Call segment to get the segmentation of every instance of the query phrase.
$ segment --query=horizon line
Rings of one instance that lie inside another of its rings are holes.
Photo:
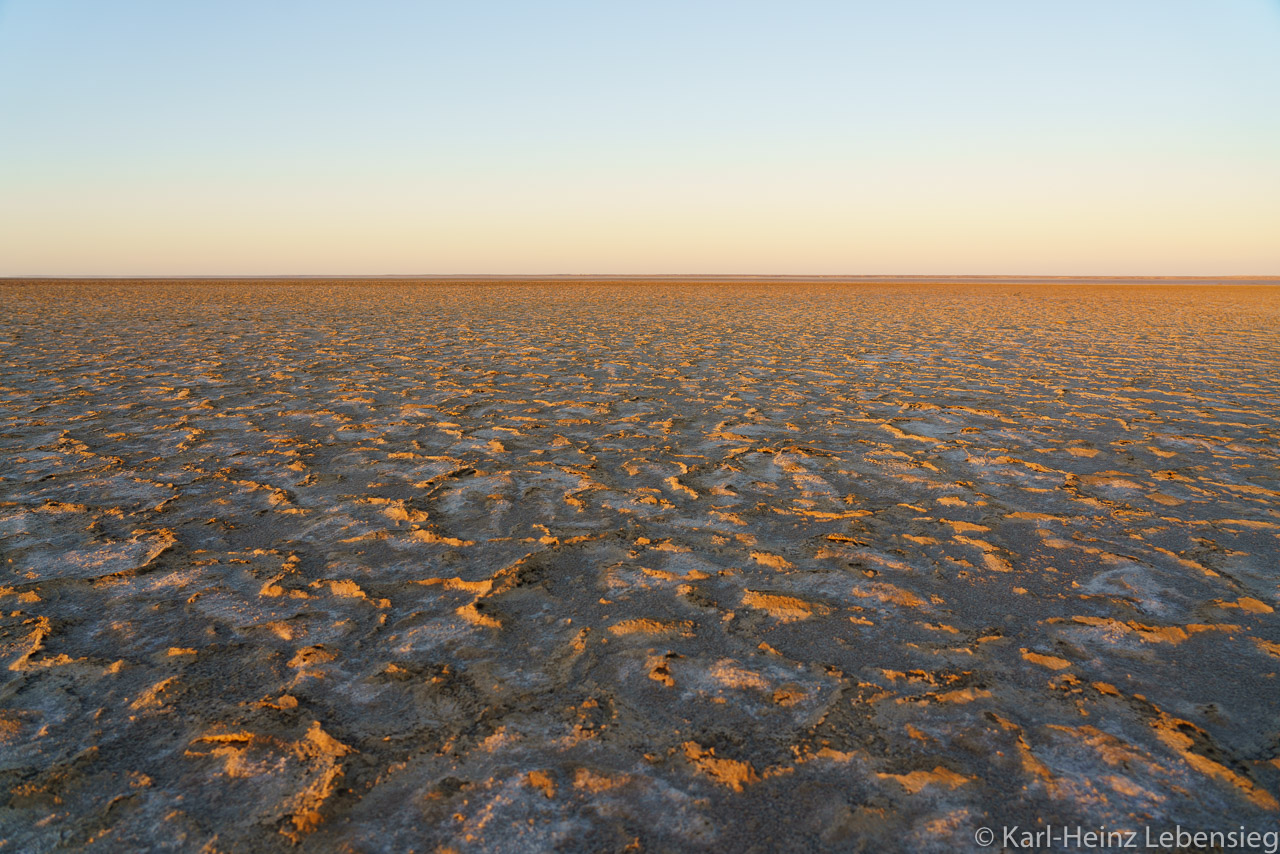
[[[360,281],[394,279],[417,281],[551,281],[574,280],[592,281],[615,280],[719,280],[732,281],[755,280],[827,280],[872,282],[883,281],[1015,281],[1030,282],[1079,281],[1157,281],[1180,282],[1231,281],[1270,281],[1280,284],[1280,274],[1185,275],[1061,274],[797,274],[716,273],[446,273],[407,274],[403,273],[318,274],[314,273],[271,274],[238,274],[16,274],[0,275],[0,282],[33,281],[218,281],[240,280],[253,281],[271,281],[275,280]]]

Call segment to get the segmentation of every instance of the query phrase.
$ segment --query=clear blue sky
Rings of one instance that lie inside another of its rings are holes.
[[[1280,274],[1280,3],[1275,0],[924,0],[897,2],[364,2],[0,0],[0,274],[503,273],[681,272],[806,273]]]

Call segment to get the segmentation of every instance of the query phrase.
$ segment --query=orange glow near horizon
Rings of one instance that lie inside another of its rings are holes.
[[[560,1],[538,11],[496,2],[485,14],[439,7],[365,10],[321,2],[303,16],[232,3],[217,18],[161,4],[50,4],[0,3],[0,72],[25,83],[0,92],[0,275],[679,274],[1277,275],[1280,267],[1280,57],[1276,8],[1243,0],[1206,8],[1148,1],[1125,6],[1091,1],[1052,11],[1001,0],[963,6],[926,0],[899,11],[869,4],[724,7],[657,6],[641,12]]]

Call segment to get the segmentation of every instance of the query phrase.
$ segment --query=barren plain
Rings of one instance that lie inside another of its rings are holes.
[[[274,281],[0,282],[0,851],[787,851],[974,850],[978,826],[1276,829],[1280,774],[1280,287],[1031,283]]]

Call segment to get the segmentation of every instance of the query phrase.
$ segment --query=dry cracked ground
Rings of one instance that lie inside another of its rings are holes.
[[[1280,288],[1013,284],[277,282],[16,283],[0,288],[0,851],[597,851],[974,850],[974,828],[1018,824],[1276,829],[1280,774]]]

